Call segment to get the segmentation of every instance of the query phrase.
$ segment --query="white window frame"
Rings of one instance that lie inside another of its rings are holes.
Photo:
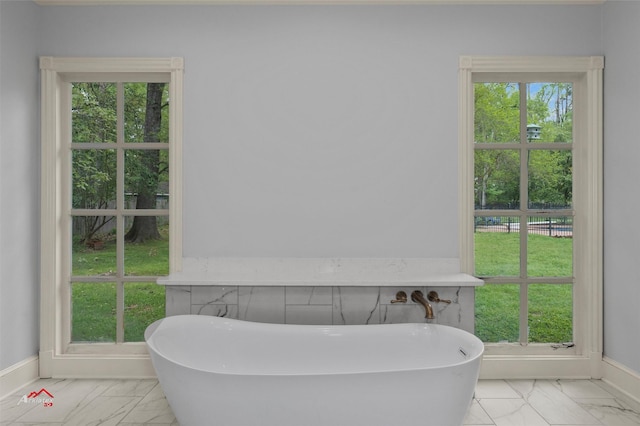
[[[557,350],[539,345],[497,344],[485,343],[485,353],[481,374],[481,378],[601,378],[602,358],[602,323],[603,241],[602,226],[603,197],[602,193],[603,113],[602,76],[605,58],[599,56],[583,57],[512,57],[462,56],[459,61],[459,241],[462,272],[474,275],[474,83],[488,81],[552,81],[553,77],[560,81],[571,81],[574,86],[574,142],[573,197],[575,213],[574,221],[574,335],[576,346],[569,351]]]
[[[69,231],[66,227],[68,222],[70,175],[67,151],[70,146],[69,134],[70,112],[70,86],[72,81],[109,81],[114,79],[136,81],[168,81],[171,106],[169,113],[169,220],[169,266],[171,273],[181,269],[182,249],[182,122],[183,58],[76,58],[40,57],[41,79],[41,260],[40,345],[39,360],[41,377],[151,377],[155,375],[144,342],[113,344],[84,344],[80,351],[77,347],[70,349],[69,336],[70,308],[69,304],[70,248],[65,239]]]

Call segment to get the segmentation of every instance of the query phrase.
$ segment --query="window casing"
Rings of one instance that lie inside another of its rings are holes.
[[[125,244],[123,238],[125,221],[135,216],[156,216],[169,217],[169,271],[179,270],[181,258],[181,208],[182,84],[183,62],[181,58],[65,58],[41,57],[40,62],[42,81],[42,148],[41,285],[41,334],[40,371],[42,377],[77,377],[152,376],[153,372],[143,342],[127,342],[123,330],[124,287],[130,284],[154,281],[144,274],[135,277],[125,272]],[[100,273],[86,278],[72,268],[72,251],[73,219],[93,216],[108,215],[116,218],[113,222],[118,241],[117,258],[112,276],[105,278],[116,291],[117,299],[114,303],[118,325],[111,343],[90,343],[72,342],[72,286],[78,282],[101,285]],[[165,83],[170,101],[168,134],[164,143],[126,144],[123,139],[122,118],[123,88],[125,83]],[[118,136],[109,144],[86,140],[74,141],[72,135],[71,99],[72,85],[82,82],[109,82],[118,87]],[[168,170],[169,201],[167,208],[144,210],[128,209],[125,200],[124,166],[127,156],[152,149],[167,152]],[[116,197],[111,205],[98,208],[87,208],[73,200],[73,156],[82,152],[105,153],[112,150],[113,163],[118,165]]]
[[[573,279],[573,334],[575,346],[567,349],[555,349],[548,344],[526,344],[526,330],[520,326],[519,340],[525,343],[487,343],[482,377],[535,377],[541,375],[559,377],[599,377],[599,361],[602,357],[602,310],[601,306],[602,278],[602,80],[603,57],[460,57],[459,73],[459,157],[460,253],[463,272],[475,275],[474,242],[474,215],[489,217],[497,213],[476,210],[474,195],[474,155],[476,150],[474,114],[474,84],[481,82],[568,82],[572,84],[574,101],[572,147],[562,147],[573,151],[573,203],[571,207],[560,212],[545,212],[540,215],[572,217],[574,231],[573,248],[573,277],[560,277],[556,283],[569,278]],[[517,219],[520,226],[526,226],[528,214],[534,212],[520,209]],[[525,277],[518,282],[525,287],[539,279]],[[513,148],[522,152],[528,152],[525,140],[523,145],[514,144]],[[526,290],[519,303],[526,305]],[[526,312],[520,313],[520,321],[526,321]],[[525,257],[521,262],[521,268],[527,268]],[[520,125],[527,126],[526,119]],[[535,149],[550,148],[540,146]],[[508,214],[514,211],[503,211]]]

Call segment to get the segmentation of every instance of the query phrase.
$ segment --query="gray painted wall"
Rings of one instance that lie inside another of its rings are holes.
[[[38,29],[38,7],[32,2],[0,2],[0,228],[0,370],[10,366],[38,353],[39,343],[39,233],[40,220],[39,201],[40,172],[39,155],[39,79],[37,55]]]
[[[27,23],[38,31],[21,30],[33,43],[38,33],[37,48],[21,53],[31,57],[28,64],[14,64],[11,69],[24,71],[6,82],[32,94],[37,84],[35,54],[62,56],[178,56],[185,57],[184,208],[185,256],[457,257],[457,64],[459,55],[603,55],[603,6],[538,6],[266,7],[38,7],[22,5],[7,6],[2,2],[3,23],[28,12]],[[3,325],[1,339],[19,342],[16,356],[2,358],[1,368],[37,352],[33,338],[38,326],[32,322],[11,331]],[[12,179],[11,190],[21,192],[19,202],[37,208],[38,179],[17,180],[3,168],[2,180]],[[39,151],[36,143],[9,151],[20,175],[33,168]],[[10,223],[13,234],[28,232],[32,237],[25,252],[37,260],[37,214],[19,219],[20,226]],[[26,256],[16,274],[23,282],[28,276],[31,295],[35,299],[37,262]],[[3,119],[3,147],[7,131],[32,136],[37,129],[22,121]],[[633,272],[629,264],[620,266],[620,292],[634,284],[627,279]],[[623,33],[635,28],[632,21],[625,30],[616,21],[616,43],[633,45]],[[3,40],[3,73],[6,66],[4,48],[21,49],[21,39]],[[13,292],[17,284],[3,274],[2,293]],[[621,138],[617,155],[624,157],[632,140]],[[640,372],[637,360],[619,357],[619,361]],[[23,107],[26,114],[37,114],[37,102],[31,101]],[[632,134],[632,120],[622,123],[621,134]],[[27,316],[37,318],[37,303],[26,308]],[[3,236],[2,251],[13,249],[13,242]],[[630,331],[640,329],[640,319],[632,318]],[[16,321],[2,310],[3,323]],[[631,79],[632,70],[621,69],[622,74]],[[629,174],[638,169],[629,164]],[[617,348],[606,348],[613,355]]]
[[[165,7],[95,8],[49,8],[43,12],[41,52],[52,55],[183,56],[185,60],[184,205],[184,255],[191,256],[410,257],[457,257],[457,61],[461,54],[601,55],[600,8],[470,7],[441,6],[423,7],[271,7]],[[522,25],[522,16],[537,26]],[[549,30],[540,31],[542,21]]]
[[[640,2],[609,2],[604,9],[604,37],[606,54],[604,91],[605,105],[604,165],[605,171],[604,193],[605,197],[604,292],[604,347],[606,356],[640,373],[640,270],[637,265],[640,258],[640,227],[638,223],[640,208],[640,191],[638,187],[640,180],[640,141],[636,129],[640,114],[638,75],[640,68],[640,48],[637,42],[640,38]]]

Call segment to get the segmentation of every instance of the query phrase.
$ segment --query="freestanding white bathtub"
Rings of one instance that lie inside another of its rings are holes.
[[[256,323],[209,316],[185,315],[164,318],[150,325],[145,332],[145,337],[159,381],[180,425],[268,426],[342,426],[461,425],[471,402],[478,376],[483,349],[483,343],[472,334],[452,327],[429,324],[340,325],[334,326],[290,325]]]

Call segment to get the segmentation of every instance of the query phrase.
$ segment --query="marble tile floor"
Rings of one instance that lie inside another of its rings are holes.
[[[41,425],[46,426],[70,426],[113,425],[126,426],[141,425],[166,426],[178,424],[156,380],[126,380],[42,379],[26,386],[0,401],[0,425],[5,426]],[[477,386],[474,399],[465,420],[465,426],[494,425],[499,426],[576,425],[598,425],[615,426],[640,425],[640,404],[623,398],[603,382],[595,380],[480,380]],[[44,391],[37,396],[42,399],[40,403],[26,403],[26,395],[43,389],[54,397],[51,399]]]

